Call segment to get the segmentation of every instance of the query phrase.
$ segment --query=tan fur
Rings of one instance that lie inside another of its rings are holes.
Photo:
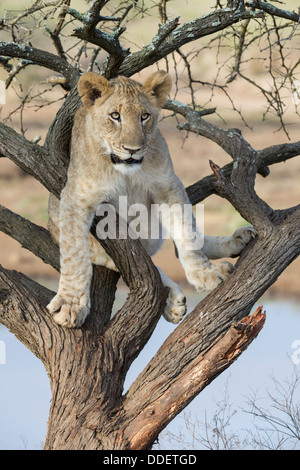
[[[175,174],[166,143],[158,128],[158,119],[160,110],[166,100],[171,87],[171,78],[164,72],[153,73],[143,84],[125,77],[119,77],[110,81],[94,73],[86,73],[79,80],[78,89],[83,103],[75,117],[71,145],[71,156],[67,184],[62,192],[60,202],[52,195],[49,202],[49,229],[60,245],[61,274],[58,292],[48,307],[58,324],[69,327],[77,327],[82,325],[89,311],[90,306],[89,293],[92,270],[91,263],[100,264],[116,270],[115,265],[95,239],[89,235],[90,226],[97,208],[101,202],[109,202],[118,208],[118,196],[127,195],[129,204],[140,203],[150,209],[152,204],[188,204],[189,200],[182,184]],[[234,270],[230,263],[224,262],[214,265],[208,259],[238,255],[255,233],[251,227],[238,229],[232,237],[205,237],[203,249],[190,249],[188,240],[176,237],[176,228],[181,222],[175,212],[171,226],[171,233],[188,280],[197,289],[213,290]],[[186,311],[185,298],[181,289],[161,271],[162,282],[171,288],[164,314],[166,319],[175,323],[181,320]],[[162,240],[152,240],[149,233],[149,238],[141,241],[151,256],[161,247]],[[130,165],[122,162],[132,158],[143,163]],[[195,229],[194,220],[190,229]]]

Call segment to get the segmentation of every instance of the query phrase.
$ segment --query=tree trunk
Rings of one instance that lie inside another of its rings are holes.
[[[182,408],[187,405],[184,393],[186,389],[192,398],[193,393],[198,393],[199,387],[203,388],[232,363],[241,353],[258,333],[264,324],[265,317],[260,308],[255,314],[233,325],[222,339],[204,355],[197,358],[186,373],[170,387],[167,381],[164,385],[164,391],[159,400],[147,406],[144,403],[146,393],[138,394],[135,400],[129,400],[128,406],[126,396],[122,396],[122,385],[119,374],[112,374],[115,368],[112,362],[111,345],[89,332],[77,330],[72,332],[72,341],[66,349],[66,339],[62,336],[61,343],[56,345],[56,350],[60,347],[60,353],[53,357],[54,370],[51,370],[52,401],[45,445],[45,450],[69,450],[73,449],[96,450],[138,450],[150,448],[152,443],[158,437],[158,431],[168,423],[178,413],[178,407]],[[140,387],[148,388],[147,379]]]
[[[114,347],[109,342],[87,330],[81,329],[63,334],[59,337],[51,358],[51,381],[52,399],[47,434],[44,447],[47,450],[68,450],[75,449],[96,450],[115,449],[116,431],[113,425],[115,415],[120,409],[122,405],[120,377],[117,373],[111,348]]]

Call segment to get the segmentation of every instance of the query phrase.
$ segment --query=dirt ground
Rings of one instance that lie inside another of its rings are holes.
[[[209,158],[221,166],[230,161],[230,157],[223,152],[216,144],[201,137],[191,134],[185,140],[186,136],[176,130],[176,122],[171,119],[164,119],[161,124],[161,128],[167,141],[177,174],[187,186],[211,173],[208,162]],[[0,158],[0,203],[15,212],[20,214],[38,224],[46,226],[47,222],[47,208],[48,192],[33,178],[25,174],[6,158]],[[257,177],[256,187],[258,194],[274,208],[285,208],[299,203],[300,197],[300,173],[299,156],[285,163],[271,166],[271,173],[267,178]],[[0,263],[6,268],[19,270],[31,277],[49,282],[54,286],[57,282],[58,276],[54,269],[45,264],[6,235],[0,233]],[[205,219],[205,235],[229,235],[237,228],[245,223],[234,209],[224,200],[216,196],[212,196],[204,201]],[[276,132],[279,124],[270,122],[257,122],[252,131],[248,129],[243,129],[243,134],[254,148],[260,149],[275,144],[288,141],[282,132]],[[300,275],[300,260],[298,259],[287,269],[269,290],[268,295],[293,298],[300,297],[299,281]],[[185,286],[185,279],[183,271],[175,256],[172,242],[166,241],[164,247],[154,258],[155,262],[173,279]],[[45,122],[49,121],[48,109],[44,108],[38,113],[31,111],[26,116],[29,129],[28,137],[32,138],[36,135],[45,135]],[[290,126],[291,140],[298,140],[298,122]],[[227,127],[241,127],[241,123],[230,121],[223,125]],[[257,103],[250,99],[249,106],[254,112]],[[215,116],[208,119],[221,125]]]

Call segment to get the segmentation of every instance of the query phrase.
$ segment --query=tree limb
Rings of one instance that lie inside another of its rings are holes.
[[[11,128],[0,122],[0,154],[10,159],[26,172],[34,177],[39,181],[51,192],[59,197],[61,189],[64,187],[67,175],[65,162],[56,154],[49,154],[45,149],[23,137]]]
[[[256,150],[258,167],[257,172],[266,176],[265,169],[270,165],[283,162],[289,159],[300,155],[300,141],[296,143],[275,145],[261,150]],[[200,202],[212,194],[216,194],[216,190],[215,186],[216,178],[214,174],[205,177],[186,188],[190,201],[194,205]],[[232,172],[234,163],[229,163],[220,169],[225,177],[230,177]]]
[[[284,162],[289,159],[300,155],[300,141],[296,141],[298,142],[290,143],[280,144],[267,147],[261,150],[257,150],[257,155],[258,163],[260,167],[282,162]]]
[[[120,30],[115,32],[114,34],[106,33],[96,29],[93,33],[93,35],[83,27],[74,29],[73,36],[74,36],[87,41],[100,47],[109,53],[113,55],[117,55],[121,57],[125,56],[129,54],[128,50],[123,49],[118,40],[118,36],[120,35]],[[122,28],[122,33],[124,30]]]
[[[106,78],[110,78],[114,76],[127,55],[129,54],[129,49],[124,49],[120,43],[119,38],[126,29],[125,27],[119,27],[112,33],[104,32],[96,28],[97,24],[102,20],[106,20],[107,18],[100,15],[100,11],[107,2],[103,0],[94,1],[85,15],[78,14],[76,10],[69,8],[67,10],[70,14],[83,23],[83,26],[75,29],[72,35],[90,43],[96,45],[109,53],[109,56],[102,72]],[[120,20],[120,18],[108,18],[114,20]]]
[[[250,193],[246,187],[247,179],[245,175],[245,184],[237,186],[232,180],[232,178],[226,178],[219,167],[210,160],[210,165],[217,179],[215,185],[218,194],[227,199],[232,205],[242,216],[246,220],[253,225],[261,236],[265,236],[273,231],[273,224],[270,222],[269,217],[273,211],[268,205]],[[238,167],[243,169],[243,164]],[[232,176],[234,171],[233,169],[231,176]],[[242,180],[242,175],[240,179]]]
[[[59,248],[54,242],[48,230],[42,227],[37,225],[4,207],[5,206],[0,205],[0,230],[16,240],[25,248],[30,251],[58,271],[60,270],[59,253]]]
[[[300,21],[300,15],[294,12],[289,11],[277,8],[277,7],[267,2],[266,2],[259,0],[249,0],[247,1],[246,2],[246,6],[256,9],[262,10],[272,16],[275,16],[299,23]]]
[[[300,155],[300,141],[296,142],[271,146],[261,150],[255,150],[251,146],[243,137],[241,133],[238,129],[223,129],[213,124],[206,121],[202,118],[203,113],[193,109],[189,106],[175,100],[168,100],[163,108],[182,115],[187,119],[187,122],[178,127],[190,131],[209,139],[218,145],[235,160],[235,163],[231,163],[224,166],[221,170],[224,177],[228,178],[232,175],[235,180],[237,165],[237,160],[241,157],[245,158],[246,155],[255,159],[255,163],[252,167],[251,183],[244,175],[238,179],[243,183],[253,185],[253,179],[255,178],[256,172],[264,176],[269,174],[268,166],[273,164],[282,162],[294,157]],[[200,202],[210,195],[216,193],[216,189],[215,184],[216,180],[215,176],[211,175],[200,180],[187,188],[187,192],[193,205]],[[250,167],[247,165],[240,165],[239,167],[245,170]],[[264,208],[271,214],[270,208],[264,204]]]
[[[116,30],[113,34],[109,33],[103,32],[97,29],[93,30],[91,33],[89,28],[85,27],[77,28],[73,31],[73,36],[77,37],[90,43],[94,44],[108,52],[109,56],[102,70],[102,75],[109,79],[118,74],[118,71],[125,58],[129,53],[129,49],[124,49],[121,45],[119,41],[120,35],[124,32],[126,28],[121,27]]]
[[[116,239],[103,240],[98,238],[96,229],[99,217],[95,217],[92,225],[91,232],[112,259],[120,272],[124,281],[130,289],[130,293],[124,306],[114,316],[104,334],[104,338],[109,338],[109,341],[113,346],[118,358],[117,362],[119,368],[123,370],[124,377],[133,360],[148,341],[161,315],[166,299],[168,290],[163,286],[158,272],[152,261],[139,241],[140,240],[132,240],[129,236],[125,239],[118,239],[118,232],[120,220],[121,219],[117,218],[117,235]]]
[[[171,32],[166,37],[165,32],[167,28],[176,24],[177,18],[162,26],[160,30],[150,43],[141,50],[132,54],[125,58],[119,70],[120,75],[130,76],[155,63],[171,53],[185,44],[196,40],[202,37],[213,34],[230,26],[244,19],[258,17],[262,16],[260,12],[233,10],[224,9],[215,11],[206,15],[184,24],[174,29],[170,28]],[[160,35],[165,35],[164,41],[160,41]],[[158,46],[156,49],[154,44],[158,42]]]
[[[66,169],[68,165],[70,156],[70,145],[72,128],[75,114],[81,104],[81,102],[76,85],[75,85],[66,98],[63,104],[60,108],[50,126],[47,133],[44,146],[48,153],[55,156],[56,160],[63,160]],[[66,180],[64,182],[65,185]]]
[[[23,59],[28,60],[37,65],[42,66],[55,71],[64,75],[71,84],[75,84],[77,81],[79,76],[79,72],[75,69],[65,60],[56,55],[43,50],[38,49],[34,47],[22,44],[18,44],[13,42],[0,42],[0,54],[4,56],[15,57]]]
[[[5,269],[0,264],[0,322],[4,325],[31,351],[48,367],[47,354],[52,338],[54,334],[55,324],[45,307],[52,297],[54,293],[37,283],[28,278],[24,275],[15,271],[9,271]]]
[[[152,442],[156,439],[158,430],[163,428],[201,391],[214,379],[234,362],[256,337],[263,327],[265,320],[265,312],[261,313],[263,307],[259,307],[252,316],[243,318],[231,326],[224,336],[221,336],[218,340],[212,347],[192,361],[182,374],[173,380],[172,384],[165,389],[159,400],[149,403],[130,423],[126,429],[124,438],[130,442],[130,449],[145,449]]]

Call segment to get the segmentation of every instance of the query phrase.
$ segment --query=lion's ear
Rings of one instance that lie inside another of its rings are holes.
[[[168,73],[162,71],[158,71],[149,76],[143,84],[143,86],[146,91],[150,96],[155,98],[158,106],[162,107],[166,101],[172,86],[172,82],[171,78]]]
[[[88,107],[93,106],[96,99],[101,97],[107,93],[109,88],[109,83],[107,79],[97,74],[98,73],[89,72],[82,75],[79,80],[77,85],[79,94],[81,98],[83,104]]]

